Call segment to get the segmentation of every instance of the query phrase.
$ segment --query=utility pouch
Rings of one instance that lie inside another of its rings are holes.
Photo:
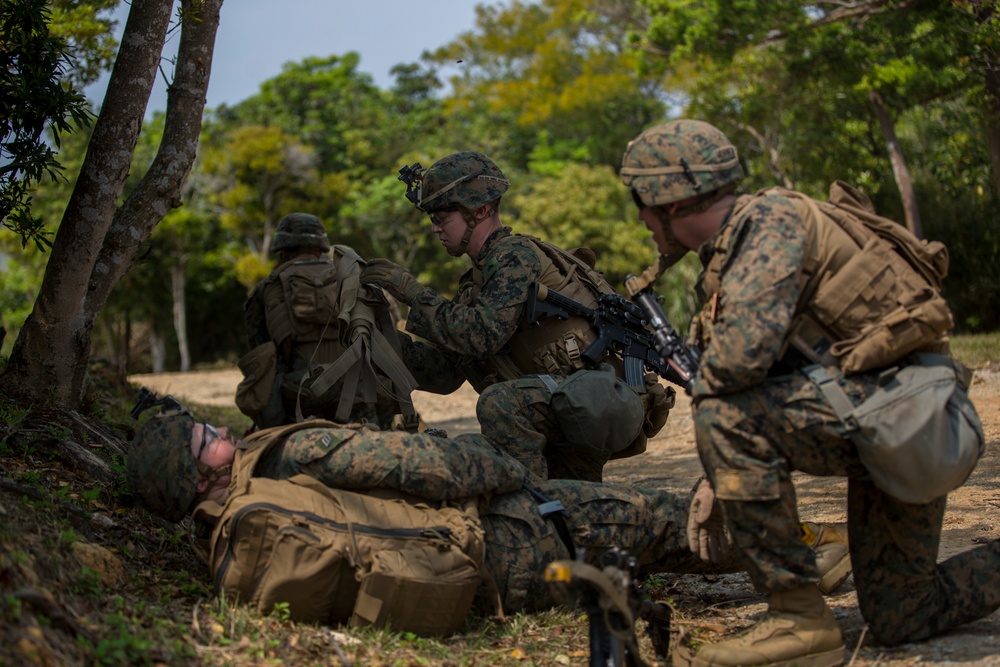
[[[552,393],[551,405],[558,423],[568,442],[609,456],[629,446],[640,434],[645,418],[642,399],[630,386],[618,377],[610,364],[601,364],[596,369],[578,371],[560,382]]]
[[[838,383],[820,367],[807,367],[806,372],[825,394],[844,423],[873,482],[884,492],[906,503],[924,504],[942,496],[964,483],[983,453],[985,440],[981,422],[963,387],[954,363],[949,357],[930,353],[916,353],[912,358],[916,361],[885,377],[880,387],[860,405],[853,407]]]
[[[269,341],[256,347],[241,358],[237,363],[244,376],[237,388],[235,396],[235,401],[238,407],[244,414],[251,416],[261,412],[268,404],[272,393],[272,389],[276,375],[277,361],[276,347],[274,341]]]
[[[471,558],[454,549],[442,551],[433,546],[426,546],[422,548],[380,551],[373,554],[370,568],[360,576],[360,586],[350,623],[354,628],[369,625],[379,628],[388,626],[394,629],[404,628],[420,636],[447,636],[460,630],[472,605],[480,579],[479,569]]]

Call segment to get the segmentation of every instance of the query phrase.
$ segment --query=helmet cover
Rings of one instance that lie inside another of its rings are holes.
[[[677,120],[660,124],[646,130],[630,142],[623,156],[621,174],[623,183],[633,191],[633,196],[645,206],[661,206],[710,193],[741,180],[745,176],[735,147],[723,133],[709,123],[695,120]]]

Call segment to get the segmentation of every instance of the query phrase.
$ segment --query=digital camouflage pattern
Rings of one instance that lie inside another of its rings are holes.
[[[530,242],[511,233],[509,228],[502,228],[488,237],[481,250],[474,271],[482,271],[481,289],[476,293],[472,270],[462,276],[455,297],[451,300],[429,289],[424,289],[411,305],[405,329],[450,353],[464,358],[462,363],[473,366],[477,360],[491,358],[514,335],[522,318],[530,284],[541,276],[542,266]]]
[[[324,225],[317,216],[305,213],[292,213],[282,218],[279,222],[269,250],[274,253],[294,248],[316,248],[325,252],[331,248]]]
[[[711,192],[741,180],[744,176],[735,147],[721,131],[706,122],[692,120],[679,120],[657,125],[645,131],[629,143],[622,160],[621,177],[625,186],[633,189],[645,206],[661,206]]]
[[[403,352],[405,364],[425,391],[449,393],[467,379],[481,395],[477,405],[477,414],[483,435],[493,444],[510,453],[541,478],[567,478],[600,481],[604,465],[612,453],[588,451],[567,440],[548,405],[552,392],[533,374],[521,379],[499,383],[485,370],[482,362],[497,354],[519,330],[530,284],[541,278],[542,266],[531,242],[503,228],[487,237],[476,263],[476,268],[462,276],[455,296],[451,301],[431,290],[424,290],[411,305],[406,329],[429,343],[405,342]],[[477,287],[473,271],[482,271],[481,286]]]
[[[496,164],[484,154],[473,151],[462,151],[447,156],[437,161],[422,174],[419,189],[417,207],[427,213],[460,207],[470,211],[499,199],[510,188],[510,182]]]
[[[550,561],[568,558],[567,548],[558,536],[552,520],[541,517],[538,500],[522,487],[528,481],[549,498],[561,501],[567,510],[566,521],[577,549],[595,566],[602,552],[613,547],[623,548],[637,557],[644,574],[666,571],[686,573],[739,571],[739,554],[731,548],[719,564],[707,564],[688,550],[686,534],[688,495],[571,480],[543,481],[533,477],[511,457],[495,450],[479,435],[471,434],[449,439],[417,434],[371,431],[367,429],[311,428],[293,432],[282,446],[273,446],[254,466],[254,476],[281,479],[304,473],[331,487],[359,491],[378,489],[399,491],[430,502],[482,497],[480,515],[486,541],[486,568],[498,586],[505,613],[544,608],[556,604],[549,586],[544,580],[544,568]],[[259,439],[254,447],[267,448],[269,443]],[[484,587],[482,599],[491,598]]]
[[[190,450],[190,443],[195,422],[193,416],[186,412],[172,412],[157,415],[148,420],[136,433],[127,455],[125,472],[127,485],[141,506],[153,513],[175,523],[180,521],[189,511],[196,496],[196,488],[201,478],[200,472]]]
[[[477,403],[476,411],[483,435],[495,446],[509,453],[541,479],[569,479],[594,482],[602,482],[604,467],[616,452],[631,443],[612,440],[606,449],[596,446],[588,446],[568,439],[551,404],[553,395],[551,387],[537,375],[529,375],[519,379],[497,383],[483,390]],[[575,381],[587,381],[592,378],[603,385],[606,380],[600,371],[585,369],[572,374]],[[636,430],[640,428],[642,408],[641,400],[636,394],[634,408],[639,412],[630,416],[621,415],[622,423],[633,422]],[[551,381],[557,385],[566,379],[562,376],[552,374]]]
[[[311,428],[297,431],[268,451],[256,465],[254,476],[283,479],[305,473],[332,488],[358,491],[381,489],[399,491],[433,501],[438,501],[517,491],[530,477],[522,464],[498,451],[478,435],[470,434],[449,438],[441,438],[420,433],[343,428]]]
[[[688,549],[686,534],[687,510],[691,497],[621,485],[601,484],[572,480],[552,480],[536,485],[547,498],[560,501],[566,509],[566,522],[576,548],[588,563],[599,567],[601,554],[613,547],[623,548],[638,560],[641,576],[659,572],[690,573],[718,573],[740,571],[739,553],[733,548],[723,554],[720,563],[713,564],[703,561]],[[499,588],[505,613],[540,610],[556,604],[551,586],[544,580],[544,569],[551,561],[569,559],[568,550],[559,537],[552,521],[539,515],[537,499],[525,491],[495,497],[481,514],[486,543],[486,568]]]
[[[787,591],[820,580],[812,553],[801,540],[792,471],[848,477],[849,542],[859,604],[876,640],[888,644],[920,640],[986,614],[1000,606],[1000,550],[996,542],[936,563],[945,499],[925,505],[907,505],[879,491],[869,480],[853,443],[846,438],[841,423],[816,385],[800,372],[768,377],[797,308],[807,247],[806,229],[786,197],[766,196],[738,212],[752,224],[726,221],[739,232],[728,235],[730,246],[718,249],[710,239],[699,251],[706,264],[721,251],[731,253],[719,276],[717,304],[711,290],[699,289],[699,297],[707,304],[698,320],[703,328],[701,365],[693,393],[696,439],[701,460],[724,509],[730,533],[747,558],[748,571],[755,586],[763,592]],[[879,378],[875,371],[844,377],[835,367],[827,368],[856,404],[874,392]]]

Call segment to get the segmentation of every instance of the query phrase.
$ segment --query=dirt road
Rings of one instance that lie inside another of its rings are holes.
[[[950,495],[941,548],[942,558],[1000,537],[1000,368],[977,370],[970,393],[982,420],[988,441],[986,453],[967,483]],[[828,600],[843,630],[848,648],[854,653],[854,665],[1000,665],[1000,612],[930,641],[886,649],[865,639],[864,622],[858,611],[854,583],[850,580]],[[646,454],[608,464],[605,480],[687,493],[701,471],[695,447],[688,401],[681,397],[662,434],[650,442]],[[694,624],[714,623],[728,629],[749,625],[767,606],[749,585],[744,575],[728,575],[708,580],[698,575],[677,576],[677,596],[702,598],[714,601],[705,614],[689,620]],[[232,406],[234,390],[240,378],[239,370],[134,376],[130,379],[162,393],[171,393],[195,403]],[[417,392],[413,401],[428,425],[447,429],[450,434],[479,431],[475,416],[476,393],[467,385],[453,395],[441,396]],[[817,521],[846,521],[846,484],[841,478],[822,478],[798,475],[796,485],[801,511]]]

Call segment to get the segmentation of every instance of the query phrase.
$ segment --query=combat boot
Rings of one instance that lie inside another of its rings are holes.
[[[819,590],[825,595],[829,595],[842,585],[852,571],[846,524],[821,524],[804,521],[801,525],[803,535],[802,540],[814,550],[818,570],[821,578],[818,584]]]
[[[815,585],[810,584],[790,591],[772,593],[768,598],[769,608],[766,616],[752,627],[728,640],[702,647],[695,656],[692,663],[694,667],[741,667],[750,666],[783,667],[835,667],[844,663],[844,646],[839,627]]]

